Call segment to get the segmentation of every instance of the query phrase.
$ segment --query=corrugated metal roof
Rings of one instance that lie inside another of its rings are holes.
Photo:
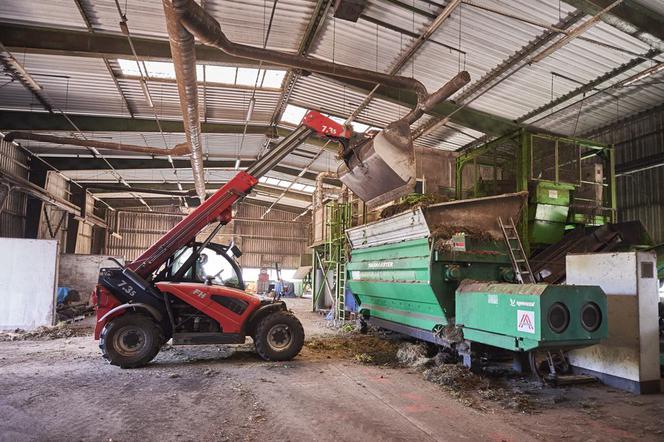
[[[265,142],[265,136],[260,134],[246,134],[242,142],[242,134],[205,133],[202,137],[202,145],[206,159],[212,160],[235,159],[254,160],[262,150]],[[108,142],[113,142],[161,148],[174,146],[185,141],[184,133],[164,133],[164,136],[157,132],[84,132],[86,139]],[[312,164],[311,160],[320,152],[321,147],[306,142],[281,162],[282,165],[299,169],[309,166],[310,171],[317,172],[335,169],[337,163],[334,153],[329,151],[323,152]],[[35,153],[44,156],[89,155],[89,150],[83,147],[65,146],[27,140],[18,140],[21,144]],[[103,150],[99,151],[108,157],[125,158],[152,158],[144,154]],[[81,136],[73,132],[39,132],[59,136]]]
[[[49,0],[47,4],[39,0],[2,0],[0,3],[0,9],[2,12],[2,20],[10,22],[39,24],[46,26],[52,26],[72,28],[85,28],[85,24],[73,0]]]
[[[291,102],[296,105],[310,109],[314,109],[341,117],[348,117],[365,99],[366,95],[332,80],[315,75],[299,78],[291,96]],[[359,115],[356,121],[378,127],[382,127],[404,115],[408,112],[408,108],[384,100],[374,99]]]
[[[634,2],[644,6],[655,12],[656,12],[664,16],[664,3],[660,0],[633,0]]]
[[[664,102],[664,85],[661,84],[664,79],[664,72],[659,73],[628,86],[611,89],[607,89],[605,93],[595,91],[588,93],[585,101],[581,95],[576,100],[557,107],[559,111],[536,122],[536,126],[568,135],[573,134],[580,135],[619,120],[625,117],[655,106]],[[642,71],[646,66],[634,68],[612,80],[609,84],[614,84]],[[603,85],[597,89],[604,89],[608,85]]]
[[[225,33],[231,41],[258,46],[263,45],[272,7],[272,2],[251,2],[235,0],[206,0],[203,6],[220,22]],[[295,51],[303,34],[316,3],[314,0],[282,0],[277,3],[272,27],[268,41],[268,47],[281,50]],[[127,2],[120,2],[123,11],[126,15],[131,33],[136,36],[167,37],[162,2],[158,0],[135,0]],[[114,0],[86,0],[89,15],[96,31],[121,32],[119,25],[120,18]]]
[[[576,39],[556,51],[551,55],[540,62],[525,67],[472,103],[471,107],[509,118],[514,119],[549,102],[554,97],[562,95],[576,88],[581,84],[587,83],[607,72],[631,60],[633,56],[612,49],[600,47],[589,42]],[[645,53],[649,48],[638,40],[620,33],[604,23],[599,23],[582,35],[590,38],[617,46],[636,53]],[[571,81],[558,77],[553,77],[553,73],[562,74],[575,80]]]
[[[13,55],[43,88],[50,102],[65,112],[100,115],[129,116],[120,95],[102,60],[93,58],[37,54],[23,54],[17,53]],[[0,88],[0,107],[5,107],[5,102],[11,103],[11,108],[28,109],[34,100],[31,95],[21,94],[22,99],[28,98],[21,107],[14,95],[17,83],[10,88]]]
[[[403,75],[416,77],[432,92],[463,68],[473,76],[469,89],[504,61],[543,35],[546,28],[484,10],[490,8],[550,26],[574,12],[574,8],[558,0],[468,1],[454,12],[401,70]],[[646,44],[600,21],[590,29],[540,62],[524,67],[471,102],[467,106],[511,119],[516,119],[631,60],[650,49]],[[370,0],[361,18],[355,23],[333,18],[331,10],[311,50],[313,56],[345,64],[386,72],[412,40],[410,33],[420,34],[441,10],[441,4],[423,0],[406,3],[424,12],[416,13],[393,2]],[[45,89],[55,105],[73,114],[115,115],[128,116],[124,103],[101,59],[15,53],[16,57]],[[525,122],[554,132],[582,134],[627,115],[642,111],[664,101],[663,72],[633,85],[598,94],[570,107],[584,96],[579,96]],[[228,0],[206,0],[205,6],[221,23],[230,40],[261,47],[272,7],[272,2]],[[315,74],[298,79],[289,103],[343,117],[349,116],[367,95]],[[66,28],[85,29],[74,1],[55,0],[51,2],[0,0],[4,20]],[[316,5],[316,0],[279,0],[267,47],[290,51],[297,49]],[[245,119],[251,90],[209,85],[199,89],[201,116],[212,122],[242,124]],[[130,1],[120,3],[126,10],[132,35],[167,38],[160,0]],[[264,135],[247,135],[239,152],[241,134],[205,134],[203,145],[206,153],[216,158],[254,158],[265,143]],[[451,123],[417,140],[416,145],[453,150],[469,143],[483,134]],[[114,0],[83,0],[83,6],[95,30],[119,33],[119,17]],[[174,83],[151,81],[150,87],[158,118],[173,120],[181,119],[177,89]],[[381,127],[405,114],[408,108],[375,98],[357,117],[358,122]],[[41,106],[18,82],[0,87],[0,109],[40,110]],[[120,86],[137,118],[153,118],[153,111],[148,105],[139,83],[135,78],[120,78]],[[258,90],[251,123],[268,123],[279,101],[280,91]],[[164,145],[160,134],[97,133],[92,136],[140,144]],[[318,150],[318,146],[303,146],[301,155],[290,155],[284,163],[304,169]],[[312,171],[335,170],[337,163],[333,154],[325,152],[312,166]],[[602,89],[639,72],[653,64],[648,61],[596,87]],[[660,0],[636,0],[640,4],[664,15],[664,6]],[[168,143],[183,142],[183,134],[166,134]],[[116,74],[122,73],[115,60],[109,60]],[[570,30],[586,20],[587,16],[575,21]],[[49,149],[33,144],[40,153]],[[586,39],[598,40],[603,46],[591,42]],[[68,149],[71,154],[81,149]]]

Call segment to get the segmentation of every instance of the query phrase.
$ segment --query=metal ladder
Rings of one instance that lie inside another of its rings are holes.
[[[337,269],[336,294],[336,318],[339,322],[343,324],[346,320],[346,305],[345,300],[346,278],[346,266],[345,262],[338,262],[337,265]]]
[[[509,218],[509,224],[504,223],[500,217],[498,217],[498,222],[502,231],[508,250],[513,269],[514,269],[517,281],[522,284],[528,283],[535,284],[536,282],[526,255],[516,227],[512,218]]]

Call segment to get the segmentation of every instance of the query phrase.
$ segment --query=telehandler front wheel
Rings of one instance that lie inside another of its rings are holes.
[[[292,359],[301,351],[304,341],[304,332],[301,322],[292,314],[285,311],[278,311],[268,315],[261,320],[256,329],[256,333],[253,335],[256,350],[260,357],[268,361],[284,361]]]
[[[140,314],[132,313],[126,313],[107,322],[102,331],[100,337],[99,346],[105,359],[109,360],[111,364],[126,368],[136,368],[147,364],[157,355],[161,347],[163,340],[161,329],[151,318]]]

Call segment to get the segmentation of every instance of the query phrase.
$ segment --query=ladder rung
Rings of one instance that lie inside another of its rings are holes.
[[[526,260],[522,259],[515,259],[515,262],[526,262]]]

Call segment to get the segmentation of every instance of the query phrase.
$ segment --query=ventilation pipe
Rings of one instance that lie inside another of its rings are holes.
[[[188,116],[188,137],[192,142],[192,168],[195,163],[193,153],[196,149],[195,141],[200,135],[200,124],[198,120],[195,74],[194,36],[204,44],[215,47],[232,56],[275,64],[336,77],[346,78],[414,92],[417,98],[416,106],[402,118],[390,124],[374,138],[353,143],[341,153],[344,163],[337,172],[340,180],[371,207],[413,191],[415,184],[415,162],[410,125],[469,82],[471,76],[463,70],[433,94],[429,94],[423,84],[413,78],[381,73],[284,52],[277,51],[231,42],[222,31],[219,23],[193,0],[163,0],[183,112]]]
[[[338,179],[336,172],[326,171],[318,173],[315,180],[315,190],[313,196],[312,206],[314,209],[322,205],[325,197],[324,180],[325,178],[329,178]],[[338,192],[334,192],[335,196],[337,196]]]
[[[440,97],[452,95],[448,92],[455,87],[449,82],[433,94],[429,95],[424,85],[416,79],[402,76],[391,75],[359,68],[337,64],[323,60],[231,42],[222,31],[219,22],[193,0],[163,0],[165,8],[168,12],[166,16],[173,47],[173,35],[170,30],[179,24],[189,36],[193,35],[203,43],[210,46],[215,47],[232,56],[275,64],[338,77],[353,79],[370,83],[376,83],[391,87],[413,91],[417,96],[417,106],[404,118],[411,123],[415,121],[440,101]],[[470,80],[469,74],[465,70],[455,77],[456,91]],[[193,38],[190,45],[193,53]]]
[[[27,132],[16,131],[7,133],[4,137],[4,141],[11,142],[15,140],[26,140],[50,143],[61,145],[69,145],[101,149],[142,153],[157,155],[163,155],[180,156],[189,154],[190,150],[188,145],[184,143],[179,144],[172,148],[166,148],[168,149],[125,144],[113,142],[106,142],[68,137],[63,137]]]
[[[190,148],[193,177],[196,192],[201,202],[205,200],[206,196],[203,159],[203,154],[201,138],[201,126],[199,116],[195,50],[194,37],[182,25],[178,19],[170,0],[163,0],[163,4],[169,37],[170,46],[176,77],[183,121],[187,142]]]

